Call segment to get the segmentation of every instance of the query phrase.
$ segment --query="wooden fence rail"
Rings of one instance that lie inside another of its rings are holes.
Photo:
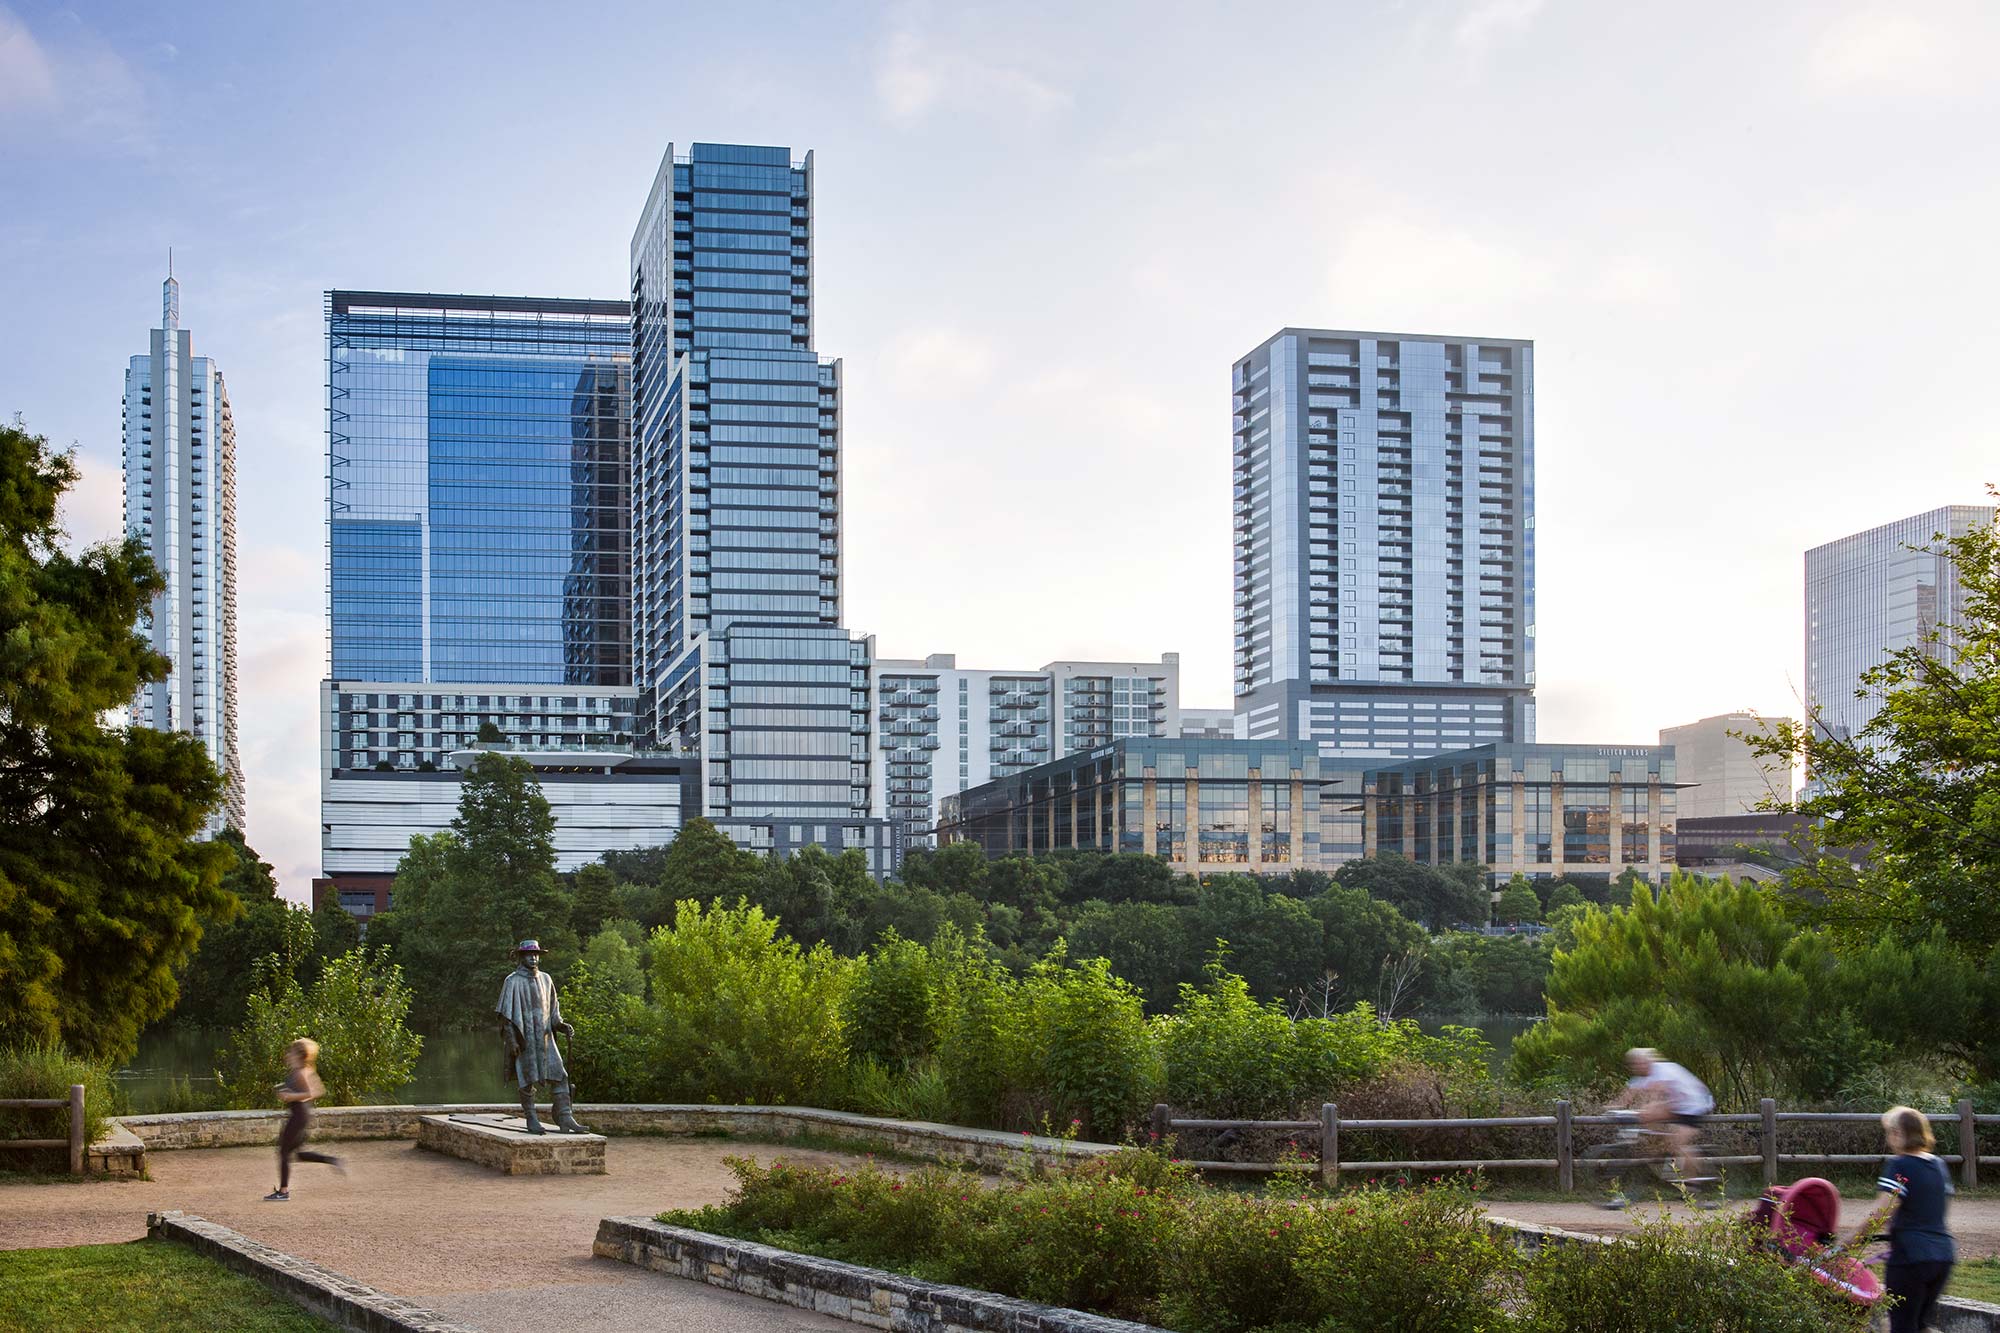
[[[1570,1101],[1558,1100],[1549,1115],[1421,1119],[1341,1119],[1336,1103],[1323,1104],[1317,1121],[1269,1121],[1175,1118],[1166,1103],[1153,1106],[1151,1132],[1161,1142],[1181,1131],[1261,1131],[1310,1137],[1319,1151],[1321,1179],[1331,1187],[1342,1170],[1370,1172],[1406,1170],[1535,1169],[1556,1171],[1563,1192],[1575,1189],[1575,1128],[1627,1123],[1612,1115],[1574,1115]],[[1490,1128],[1545,1128],[1553,1131],[1553,1157],[1533,1158],[1343,1161],[1340,1154],[1340,1132],[1383,1132],[1482,1129]],[[1758,1112],[1711,1115],[1710,1124],[1756,1126],[1759,1152],[1753,1155],[1710,1155],[1708,1161],[1720,1166],[1760,1166],[1765,1185],[1777,1183],[1780,1166],[1880,1163],[1887,1153],[1781,1153],[1778,1126],[1787,1123],[1878,1123],[1874,1113],[1779,1111],[1773,1098],[1763,1098]],[[2000,1157],[1980,1154],[1977,1139],[1979,1127],[2000,1125],[2000,1115],[1978,1115],[1969,1099],[1960,1101],[1953,1113],[1928,1116],[1933,1125],[1956,1125],[1960,1152],[1939,1155],[1942,1162],[1957,1166],[1964,1186],[1977,1185],[1981,1163],[2000,1165]],[[1190,1165],[1206,1171],[1271,1172],[1300,1169],[1296,1163],[1195,1160]]]
[[[0,1099],[0,1109],[68,1109],[68,1137],[64,1139],[0,1139],[0,1149],[68,1149],[70,1174],[78,1175],[84,1174],[85,1158],[85,1118],[84,1109],[85,1085],[75,1084],[70,1087],[68,1099]]]

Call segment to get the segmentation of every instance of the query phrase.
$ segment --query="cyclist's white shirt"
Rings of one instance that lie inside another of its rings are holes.
[[[1650,1091],[1659,1095],[1673,1113],[1683,1115],[1707,1115],[1713,1110],[1714,1100],[1707,1087],[1687,1069],[1672,1061],[1656,1060],[1646,1075],[1633,1078],[1627,1085],[1633,1091]]]

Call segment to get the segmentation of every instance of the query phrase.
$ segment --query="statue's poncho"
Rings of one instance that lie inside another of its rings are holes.
[[[526,1088],[540,1082],[567,1083],[569,1078],[552,1034],[556,1025],[563,1023],[553,981],[547,974],[519,965],[504,981],[495,1011],[513,1026],[522,1046],[514,1061],[514,1074],[519,1087]]]

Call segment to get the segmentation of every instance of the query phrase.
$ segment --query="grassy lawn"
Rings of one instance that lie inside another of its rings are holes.
[[[1955,1266],[1948,1287],[1947,1295],[1986,1302],[2000,1304],[2000,1259],[1988,1258],[1962,1261]]]
[[[122,1244],[0,1251],[0,1333],[159,1333],[195,1329],[228,1329],[235,1333],[325,1333],[329,1326],[247,1279],[181,1246],[166,1242],[138,1241]]]

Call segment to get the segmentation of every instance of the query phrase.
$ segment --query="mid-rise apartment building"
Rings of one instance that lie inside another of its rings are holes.
[[[191,332],[180,326],[179,284],[170,274],[163,284],[161,326],[151,332],[150,352],[130,358],[125,374],[123,404],[123,507],[126,532],[141,543],[167,584],[145,613],[139,632],[170,664],[165,679],[142,686],[131,706],[134,725],[190,733],[200,740],[224,779],[224,800],[203,831],[211,837],[226,825],[242,831],[247,819],[245,783],[237,736],[235,509],[235,428],[224,379],[213,359],[194,355]]]
[[[1965,588],[1943,542],[1996,523],[1994,506],[1953,505],[1905,518],[1813,548],[1805,553],[1805,662],[1808,721],[1828,735],[1852,738],[1872,720],[1881,702],[1864,684],[1863,675],[1901,648],[1930,644],[1929,651],[1947,655],[1955,649],[1965,613]]]
[[[954,654],[934,654],[922,659],[878,659],[873,665],[877,758],[874,774],[875,809],[900,825],[907,842],[928,841],[936,822],[938,805],[945,796],[1073,754],[1087,752],[1124,738],[1172,736],[1178,732],[1179,655],[1168,653],[1157,662],[1053,662],[1036,669],[1011,670],[959,667]]]
[[[1529,742],[1534,736],[1534,347],[1525,340],[1287,328],[1236,362],[1232,374],[1235,541],[1235,706],[1249,737],[1315,740],[1328,760],[1361,763],[1426,755],[1483,743]]]

